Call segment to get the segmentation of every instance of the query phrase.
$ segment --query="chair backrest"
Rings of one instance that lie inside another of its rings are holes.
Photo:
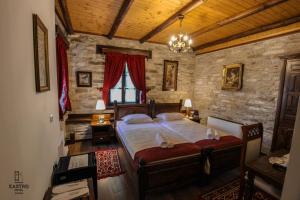
[[[241,159],[241,167],[243,171],[245,164],[252,161],[256,159],[260,156],[261,151],[261,147],[263,134],[263,127],[262,123],[256,123],[258,124],[246,125],[242,126],[243,138],[243,143]]]

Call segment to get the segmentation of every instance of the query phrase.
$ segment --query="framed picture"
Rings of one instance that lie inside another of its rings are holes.
[[[222,90],[240,90],[242,87],[243,68],[243,64],[230,64],[232,65],[228,65],[224,66],[223,70],[222,83]]]
[[[178,65],[178,61],[174,61],[164,60],[164,66],[163,79],[163,83],[162,90],[165,91],[176,91],[177,89],[177,83]]]
[[[92,87],[92,72],[82,71],[77,71],[76,73],[77,87]]]
[[[42,22],[38,15],[34,14],[33,15],[33,33],[34,53],[34,57],[35,75],[36,91],[38,92],[42,92],[50,90],[49,64],[48,45],[48,31],[44,24]]]

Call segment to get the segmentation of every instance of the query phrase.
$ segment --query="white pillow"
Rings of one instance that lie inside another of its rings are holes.
[[[186,117],[183,114],[179,113],[161,113],[155,116],[157,117],[157,118],[164,121],[169,121],[180,120]]]
[[[153,122],[152,118],[145,114],[131,114],[124,116],[122,119],[125,123],[130,124],[146,123],[150,123]]]

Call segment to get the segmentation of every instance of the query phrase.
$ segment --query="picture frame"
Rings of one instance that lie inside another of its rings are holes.
[[[243,71],[243,64],[237,63],[239,64],[234,64],[226,65],[223,67],[222,82],[222,90],[230,90],[237,91],[242,89]]]
[[[163,81],[162,90],[165,91],[177,91],[177,85],[178,67],[178,61],[176,61],[164,60],[164,66],[163,77]]]
[[[49,64],[48,43],[48,31],[46,27],[38,16],[37,14],[33,14],[33,38],[34,56],[35,78],[36,92],[42,92],[49,91],[50,89],[50,85]]]
[[[76,77],[77,87],[92,87],[92,72],[86,71],[77,71],[76,73]]]

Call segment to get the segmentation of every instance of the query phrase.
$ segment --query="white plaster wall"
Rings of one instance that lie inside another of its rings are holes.
[[[0,78],[0,154],[0,199],[7,200],[15,199],[34,200],[41,200],[45,191],[49,185],[53,165],[58,156],[58,147],[62,138],[59,125],[57,94],[55,39],[55,23],[54,0],[0,0],[0,71],[1,69]],[[49,57],[51,91],[40,93],[36,93],[35,88],[33,47],[32,14],[37,13],[48,29]],[[24,182],[30,186],[29,190],[25,190],[23,195],[15,195],[8,185],[14,182],[13,174],[16,169],[22,172]],[[50,122],[50,114],[54,114],[54,121]]]

